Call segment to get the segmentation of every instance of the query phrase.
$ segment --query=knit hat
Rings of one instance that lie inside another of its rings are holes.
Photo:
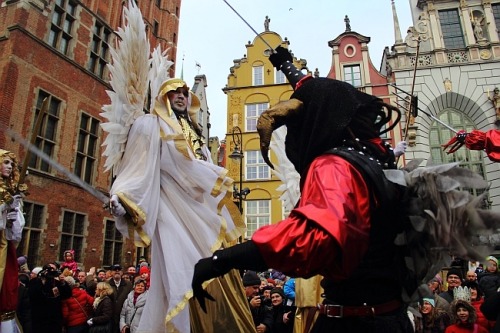
[[[38,266],[34,268],[32,268],[34,269],[30,272],[36,275],[38,275],[39,272],[43,270],[43,268]]]
[[[21,256],[17,258],[18,265],[21,266],[26,264],[27,263],[27,259],[26,256]]]
[[[261,283],[261,281],[256,272],[252,271],[249,271],[244,274],[242,282],[244,287],[258,285],[262,284]]]
[[[448,270],[447,274],[447,278],[451,275],[457,275],[461,280],[463,279],[461,270],[457,268],[450,268],[452,269]]]
[[[496,257],[492,256],[488,256],[486,259],[486,260],[490,260],[494,262],[498,265],[498,259]]]
[[[139,274],[149,273],[147,274],[151,273],[150,272],[147,266],[141,266],[139,272]]]
[[[271,291],[271,296],[276,293],[279,294],[284,300],[285,296],[283,290],[280,288],[273,288]]]
[[[433,307],[435,307],[435,300],[432,298],[426,298],[428,297],[422,299],[422,304],[423,302],[427,302]]]

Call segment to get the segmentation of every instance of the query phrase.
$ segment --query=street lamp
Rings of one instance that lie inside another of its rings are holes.
[[[243,167],[243,161],[244,155],[242,151],[242,131],[238,126],[234,126],[232,130],[232,141],[234,146],[234,150],[229,156],[234,162],[239,163],[239,189],[234,184],[233,191],[233,197],[238,200],[238,206],[240,213],[243,213],[243,206],[242,202],[250,192],[250,189],[246,187],[242,189]]]

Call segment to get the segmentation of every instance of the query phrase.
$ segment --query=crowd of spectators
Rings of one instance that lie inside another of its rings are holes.
[[[65,261],[61,263],[55,262],[48,263],[42,267],[35,267],[29,271],[25,257],[20,257],[18,261],[19,267],[19,298],[17,316],[24,333],[132,333],[136,332],[148,294],[150,266],[143,257],[138,266],[129,266],[125,271],[120,264],[116,264],[106,269],[92,267],[87,271],[78,268],[74,260],[72,251],[66,251],[64,255]]]
[[[88,271],[80,270],[73,262],[73,253],[66,250],[64,263],[54,262],[29,270],[24,256],[19,258],[19,301],[17,316],[25,333],[84,333],[88,332],[129,333],[136,333],[148,294],[150,267],[143,257],[137,266],[131,266],[124,268],[118,264],[113,265],[107,269],[91,267]],[[429,295],[421,298],[417,304],[409,308],[409,315],[414,324],[415,332],[422,333],[445,333],[462,332],[495,333],[500,332],[500,275],[497,257],[491,256],[486,259],[484,270],[482,264],[473,269],[466,271],[460,266],[448,268],[428,282]],[[242,282],[257,333],[290,333],[294,332],[295,307],[295,279],[273,270],[262,272],[246,271],[242,277]]]

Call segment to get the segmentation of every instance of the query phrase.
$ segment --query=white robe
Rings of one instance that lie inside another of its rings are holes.
[[[209,256],[220,247],[223,241],[232,241],[240,235],[243,225],[240,218],[236,227],[231,216],[238,216],[237,208],[231,200],[232,179],[225,177],[227,170],[206,161],[196,159],[186,142],[176,119],[165,119],[155,115],[145,115],[136,119],[130,131],[125,152],[110,193],[117,194],[127,210],[135,215],[135,221],[140,223],[132,229],[131,223],[124,218],[116,218],[116,227],[127,238],[134,230],[136,244],[144,246],[151,239],[152,252],[151,268],[151,284],[148,300],[145,306],[137,333],[179,332],[190,333],[188,302],[192,295],[191,283],[195,264],[200,258]],[[210,156],[208,149],[204,147],[205,156]]]

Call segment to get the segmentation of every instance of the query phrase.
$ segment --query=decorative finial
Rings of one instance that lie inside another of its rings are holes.
[[[344,22],[345,22],[346,30],[344,31],[349,32],[351,31],[350,20],[348,16],[349,15],[345,15]]]
[[[266,15],[265,19],[264,24],[265,31],[269,31],[269,26],[271,19]]]

